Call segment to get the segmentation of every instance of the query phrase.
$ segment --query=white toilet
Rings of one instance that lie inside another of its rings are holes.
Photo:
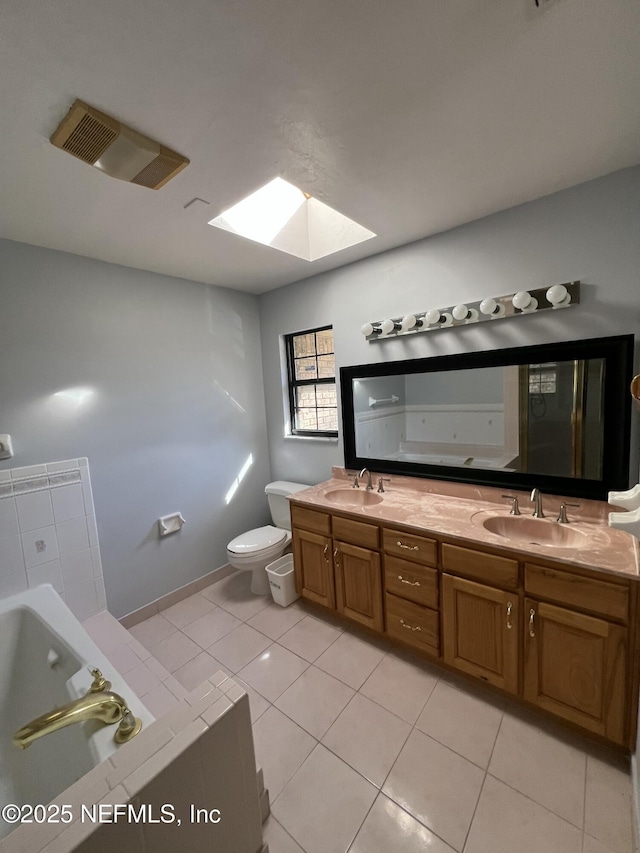
[[[238,569],[252,571],[251,591],[259,595],[266,595],[271,593],[265,567],[270,563],[282,556],[291,541],[291,526],[289,502],[287,496],[308,488],[308,485],[284,481],[277,481],[269,484],[265,487],[272,519],[274,524],[253,529],[234,538],[227,546],[227,557],[229,564]]]

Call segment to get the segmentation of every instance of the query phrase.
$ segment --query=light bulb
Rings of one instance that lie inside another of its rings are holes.
[[[432,309],[427,312],[425,316],[428,324],[432,325],[437,323],[441,321],[441,312],[437,309]]]
[[[466,304],[458,304],[453,308],[452,312],[454,319],[461,321],[462,320],[466,320],[469,316],[469,310]]]
[[[360,329],[361,333],[366,337],[367,337],[373,334],[380,334],[381,330],[378,324],[374,325],[370,323],[365,323]]]
[[[526,291],[520,291],[515,294],[512,299],[512,303],[515,308],[519,310],[523,310],[527,308],[530,304],[532,298],[530,293]]]
[[[567,290],[566,286],[559,284],[551,287],[547,290],[546,295],[547,300],[551,303],[554,308],[563,307],[570,304],[571,300],[571,297]]]
[[[407,314],[403,319],[401,323],[401,331],[405,332],[410,330],[415,327],[417,322],[415,315],[411,314]]]
[[[481,302],[479,307],[482,314],[490,316],[492,319],[504,316],[505,312],[505,308],[503,304],[497,302],[494,298],[490,297],[485,299]]]
[[[381,330],[384,335],[389,334],[394,331],[400,331],[401,325],[392,319],[388,319],[383,321],[381,325]]]

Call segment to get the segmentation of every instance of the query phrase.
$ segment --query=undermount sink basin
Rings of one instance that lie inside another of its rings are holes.
[[[329,502],[346,507],[350,506],[355,507],[371,506],[379,503],[383,500],[380,495],[371,491],[349,488],[337,488],[326,491],[324,496]]]
[[[482,525],[490,532],[508,539],[535,545],[548,545],[565,548],[581,548],[587,544],[587,538],[584,533],[569,526],[550,520],[516,516],[493,516],[483,520]]]

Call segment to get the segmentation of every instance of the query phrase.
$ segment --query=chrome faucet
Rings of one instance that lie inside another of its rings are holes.
[[[359,472],[359,477],[362,478],[366,471],[367,474],[367,481],[366,490],[373,490],[372,477],[371,472],[365,467]]]
[[[530,500],[534,505],[533,518],[544,518],[545,516],[542,507],[542,494],[538,488],[534,488],[531,493]]]
[[[124,743],[131,739],[140,731],[143,723],[129,710],[125,701],[120,695],[109,691],[90,692],[86,695],[52,710],[21,727],[13,736],[13,742],[16,747],[25,749],[35,740],[69,725],[88,720],[97,720],[107,724],[120,723],[114,735],[115,743]]]

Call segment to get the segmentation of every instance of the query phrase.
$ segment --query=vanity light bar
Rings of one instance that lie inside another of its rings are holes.
[[[557,284],[547,288],[540,288],[498,297],[489,297],[477,302],[456,305],[445,309],[433,309],[415,314],[409,314],[401,318],[389,319],[364,324],[360,331],[369,342],[380,341],[385,339],[488,321],[521,316],[548,310],[555,310],[580,304],[580,280],[563,284]]]

